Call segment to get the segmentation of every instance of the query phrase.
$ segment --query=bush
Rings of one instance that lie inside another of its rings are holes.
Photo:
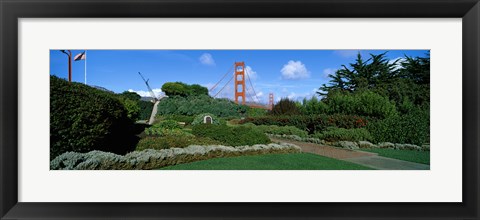
[[[278,135],[295,135],[301,137],[307,137],[308,133],[305,131],[297,128],[293,126],[286,126],[268,125],[261,125],[256,127],[264,133]]]
[[[376,93],[367,90],[362,92],[352,93],[336,93],[328,97],[328,101],[327,103],[329,110],[329,114],[353,114],[357,115],[373,117],[378,118],[385,118],[397,114],[396,109],[394,102],[389,101],[388,97],[384,97]]]
[[[395,115],[382,120],[371,122],[367,127],[376,143],[383,142],[391,142],[396,143],[422,145],[429,142],[430,134],[430,118],[429,109],[422,109],[418,108],[415,110],[411,110],[410,113],[403,115]]]
[[[301,112],[295,102],[287,98],[282,98],[280,101],[275,104],[274,105],[270,113],[272,115],[297,115],[301,114]]]
[[[153,110],[154,103],[147,101],[140,101],[142,100],[138,101],[138,105],[140,109],[139,115],[139,119],[142,120],[149,120]]]
[[[221,124],[221,120],[214,115],[209,113],[202,113],[204,114],[200,114],[195,117],[192,123],[192,125],[195,125],[204,124],[204,117],[206,116],[210,116],[212,118],[212,122],[211,124],[217,125]]]
[[[159,127],[151,126],[153,127],[147,128],[145,130],[145,134],[149,136],[161,136],[172,135],[176,135],[181,136],[185,132],[179,129],[167,129]]]
[[[368,130],[364,128],[363,128],[346,129],[342,128],[331,127],[320,133],[316,133],[312,135],[312,137],[332,142],[337,141],[370,141],[373,139]]]
[[[194,116],[178,115],[167,115],[163,117],[163,118],[167,120],[174,120],[178,122],[183,122],[187,125],[190,125],[193,121],[195,117]]]
[[[367,126],[368,122],[369,122],[368,118],[352,115],[345,115],[337,114],[335,115],[309,115],[307,116],[303,115],[281,116],[266,116],[262,117],[248,118],[244,119],[241,123],[252,123],[256,125],[266,125],[289,126],[293,126],[306,131],[310,134],[323,131],[328,127],[337,127],[349,129],[354,128],[361,128]]]
[[[220,141],[216,141],[208,138],[196,137],[191,134],[183,132],[182,134],[165,134],[160,137],[148,137],[141,139],[137,145],[136,150],[137,151],[148,149],[155,149],[160,150],[158,149],[178,148],[182,148],[187,147],[191,145],[221,145]]]
[[[314,96],[310,99],[308,99],[304,98],[302,102],[302,113],[306,115],[324,114],[328,113],[328,106],[323,101],[319,100],[318,99],[318,98]]]
[[[132,152],[124,156],[98,151],[93,151],[86,153],[67,152],[57,157],[50,162],[50,169],[55,170],[141,170],[152,169],[179,164],[215,158],[251,155],[270,154],[275,153],[279,154],[300,153],[301,149],[297,146],[291,144],[284,143],[280,144],[259,145],[249,146],[234,147],[226,146],[191,146],[181,149],[177,148],[157,150],[150,149]]]
[[[216,125],[200,124],[193,127],[192,132],[194,135],[202,137],[207,137],[221,142],[222,144],[230,146],[239,146],[259,144],[266,144],[270,143],[270,139],[263,133],[259,130],[251,127],[241,126],[235,127],[231,127],[224,125]]]
[[[134,101],[130,99],[120,97],[119,99],[127,111],[127,116],[133,121],[135,121],[139,119],[140,113],[140,108],[138,104],[138,101]]]
[[[171,129],[180,129],[181,127],[178,123],[177,121],[173,120],[165,120],[161,121],[158,125],[154,125],[160,127],[158,128]]]
[[[94,150],[99,150],[113,152],[121,154],[129,152],[134,144],[135,139],[133,135],[134,123],[128,116],[128,112],[117,96],[114,94],[75,82],[70,83],[54,76],[50,76],[50,155],[51,159],[65,152],[71,151],[80,152],[86,152]]]

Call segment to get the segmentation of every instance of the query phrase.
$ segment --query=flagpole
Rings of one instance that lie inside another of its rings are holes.
[[[85,69],[84,67],[85,74],[84,72],[85,78],[85,85],[87,85],[87,52],[85,49]]]

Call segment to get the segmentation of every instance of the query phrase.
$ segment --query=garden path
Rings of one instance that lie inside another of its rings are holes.
[[[316,144],[314,143],[304,142],[275,138],[271,138],[272,141],[277,142],[281,142],[294,144],[300,147],[302,150],[304,152],[316,154],[327,157],[343,160],[362,165],[376,169],[383,170],[429,170],[430,166],[428,165],[405,161],[389,158],[379,156],[375,153],[351,150]]]

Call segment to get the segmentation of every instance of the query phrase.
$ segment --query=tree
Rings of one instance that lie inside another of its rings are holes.
[[[141,99],[141,96],[134,92],[124,91],[124,92],[120,94],[120,96],[131,100],[136,101]]]
[[[274,105],[270,113],[270,114],[275,115],[296,115],[301,114],[301,112],[297,105],[294,101],[287,98],[282,98],[281,100]]]

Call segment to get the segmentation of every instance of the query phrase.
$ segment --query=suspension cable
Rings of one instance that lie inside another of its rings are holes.
[[[248,70],[246,67],[245,69],[247,72],[247,77],[252,89],[254,94],[257,99],[258,104],[260,102],[258,98],[252,83],[250,79],[250,75]],[[252,99],[253,101],[253,98]]]
[[[212,87],[208,90],[210,91],[214,90],[217,86],[228,74],[229,73],[230,73],[234,65],[232,65],[222,78]]]
[[[219,90],[221,91],[219,91],[213,96],[214,98],[228,85],[234,77],[232,73],[232,76],[228,82]]]

